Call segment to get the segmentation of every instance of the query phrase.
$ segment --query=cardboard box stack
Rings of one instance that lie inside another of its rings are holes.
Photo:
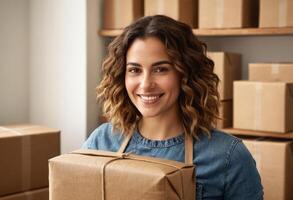
[[[293,130],[293,76],[289,77],[287,75],[293,72],[293,64],[281,64],[275,63],[265,64],[258,63],[249,65],[249,81],[234,81],[234,88],[234,128],[282,133],[285,133]]]
[[[39,126],[27,125],[14,125],[12,126],[1,126],[0,129],[0,184],[0,199],[24,199],[28,197],[32,198],[36,193],[40,193],[37,190],[41,188],[48,188],[48,159],[56,156],[60,154],[60,131],[53,129]],[[44,192],[39,196],[46,196],[46,198],[38,198],[38,200],[48,199]]]
[[[259,0],[199,0],[199,28],[231,28],[254,27],[258,27],[258,18]]]
[[[243,141],[246,146],[249,150],[254,158],[256,162],[257,167],[260,174],[262,183],[264,190],[264,200],[292,200],[293,198],[292,188],[293,182],[293,140],[287,140],[277,139],[273,140],[268,138],[244,138]]]
[[[176,20],[178,20],[188,24],[192,27],[197,27],[198,18],[197,10],[198,12],[198,0],[145,0],[144,3],[144,16],[160,14],[162,15],[166,15]]]
[[[104,17],[103,23],[104,21],[103,28],[106,29],[121,29],[127,26],[134,21],[139,18],[143,16],[143,0],[106,0],[108,1],[104,1],[104,14],[103,19]]]
[[[292,27],[293,25],[293,11],[292,13],[293,7],[293,0],[260,0],[260,5],[259,26],[262,27]]]
[[[234,103],[233,107],[234,111],[233,128],[252,130],[262,133],[271,132],[270,136],[275,134],[275,140],[267,136],[261,139],[251,138],[245,138],[243,141],[252,154],[256,162],[261,178],[264,189],[264,199],[269,200],[273,200],[277,199],[284,200],[291,200],[293,196],[291,189],[293,182],[293,175],[292,171],[293,163],[293,140],[289,138],[285,139],[278,139],[278,135],[283,135],[293,130],[293,63],[251,63],[249,66],[249,80],[245,81],[234,81]]]
[[[233,91],[233,80],[241,80],[241,55],[236,53],[222,52],[208,52],[207,54],[209,58],[213,60],[215,65],[214,67],[214,71],[218,76],[220,80],[219,87],[220,98],[221,102],[220,111],[220,116],[224,120],[218,120],[217,127],[220,128],[232,127],[232,111],[233,103],[232,105]]]

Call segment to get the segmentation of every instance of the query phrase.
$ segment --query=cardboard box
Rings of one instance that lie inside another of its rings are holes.
[[[217,125],[216,127],[220,129],[230,127],[232,127],[233,111],[233,104],[232,100],[225,100],[220,102],[219,112],[219,116],[223,119],[221,120],[217,120]]]
[[[220,99],[223,100],[228,100],[233,98],[233,81],[236,80],[240,80],[241,78],[241,55],[236,53],[220,52],[208,52],[207,54],[209,58],[213,60],[215,64],[214,69],[214,71],[218,76],[220,80],[219,87]]]
[[[6,196],[0,197],[0,200],[49,200],[49,192],[48,188],[45,188],[41,189],[33,190],[21,193],[14,194]]]
[[[260,7],[259,26],[262,27],[292,27],[293,25],[293,11],[292,13],[293,7],[293,0],[260,0]]]
[[[103,28],[106,29],[123,29],[134,21],[143,16],[143,0],[107,0],[105,1],[104,2],[104,15],[103,17],[104,21]]]
[[[273,132],[280,133],[284,133],[293,130],[293,83],[279,82],[265,82],[243,81],[234,81],[233,118],[234,128],[253,130]]]
[[[262,184],[264,188],[264,200],[292,200],[293,198],[292,185],[293,187],[293,141],[279,140],[272,140],[268,139],[262,140],[244,139],[243,141],[251,153],[254,158],[256,162],[257,167],[261,177]]]
[[[249,80],[254,81],[278,81],[293,82],[293,63],[250,63],[248,73],[249,71]]]
[[[168,16],[176,20],[178,20],[190,25],[192,27],[197,27],[198,17],[197,10],[198,12],[198,0],[145,0],[144,3],[144,15],[146,16],[159,14]]]
[[[0,196],[11,194],[48,186],[48,159],[56,156],[60,154],[60,131],[53,129],[39,126],[27,125],[16,125],[10,126],[0,127],[0,164]]]
[[[258,14],[259,4],[258,0],[199,0],[199,28],[203,29],[204,28],[232,28],[253,27],[257,27],[258,23]]]
[[[55,200],[102,200],[107,199],[111,200],[118,199],[128,200],[147,199],[155,200],[168,199],[177,199],[194,200],[195,196],[195,171],[194,166],[174,161],[130,154],[119,154],[115,152],[102,151],[98,150],[83,150],[78,153],[72,154],[65,154],[49,160],[49,187],[50,199]]]

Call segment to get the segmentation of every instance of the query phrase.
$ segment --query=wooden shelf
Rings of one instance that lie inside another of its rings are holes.
[[[253,28],[233,29],[193,29],[193,33],[198,36],[265,36],[286,35],[293,35],[293,27],[288,27],[284,28]],[[117,36],[122,33],[122,29],[115,29],[109,30],[105,29],[98,32],[99,35],[109,37],[113,37]]]
[[[259,131],[245,130],[230,128],[224,128],[226,129],[222,129],[222,131],[235,135],[241,135],[252,136],[267,137],[276,138],[289,139],[293,139],[293,132],[283,133],[281,133],[265,132]]]
[[[262,36],[287,35],[293,35],[293,27],[289,27],[291,28],[253,28],[233,29],[193,29],[193,33],[198,36]]]

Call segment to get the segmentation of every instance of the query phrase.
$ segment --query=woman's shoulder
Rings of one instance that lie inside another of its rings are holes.
[[[218,129],[214,129],[210,131],[210,135],[209,136],[206,134],[200,134],[198,138],[198,144],[199,146],[203,146],[208,145],[208,146],[216,148],[220,150],[221,149],[226,150],[242,142],[243,141],[239,138],[230,134],[224,132]]]
[[[86,141],[83,145],[83,148],[98,149],[103,150],[116,151],[120,144],[123,138],[122,134],[119,132],[114,130],[113,125],[110,123],[103,123],[94,130],[90,135]]]
[[[198,140],[196,141],[195,146],[195,152],[197,152],[201,155],[212,160],[216,159],[216,160],[220,159],[224,162],[222,164],[226,166],[231,164],[234,159],[239,157],[243,158],[243,160],[239,162],[244,162],[248,160],[253,160],[251,155],[247,148],[245,146],[241,139],[237,137],[217,129],[215,129],[210,132],[210,136],[204,135],[200,135]]]
[[[225,199],[239,199],[242,194],[243,199],[261,199],[262,193],[262,188],[259,175],[256,166],[256,164],[251,154],[246,147],[240,138],[216,129],[210,132],[210,137],[202,135],[200,136],[194,151],[198,154],[195,162],[198,166],[198,172],[204,169],[205,171],[209,170],[210,174],[219,174],[218,177],[223,177],[216,182],[221,185],[225,186]],[[243,185],[243,183],[247,187],[239,187],[239,185]]]
[[[113,127],[111,123],[109,122],[105,123],[103,123],[96,128],[92,133],[93,134],[108,134],[112,132]]]

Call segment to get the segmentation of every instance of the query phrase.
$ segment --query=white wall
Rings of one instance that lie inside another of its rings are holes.
[[[104,50],[103,39],[96,34],[100,24],[101,6],[102,0],[0,0],[0,124],[29,123],[53,127],[61,130],[61,148],[63,153],[79,148],[89,134],[98,124],[98,111],[95,94],[95,89],[98,79],[98,66],[101,62]]]
[[[62,153],[67,152],[79,148],[87,136],[89,130],[92,130],[97,124],[97,111],[95,101],[95,94],[94,85],[96,84],[97,68],[97,64],[98,59],[96,58],[97,50],[97,2],[94,0],[89,1],[83,0],[31,0],[30,11],[30,74],[30,94],[31,98],[30,105],[30,119],[33,124],[42,124],[61,129],[61,135]],[[94,18],[90,22],[86,22],[89,16]]]
[[[15,123],[23,123],[29,121],[29,62],[28,58],[29,56],[29,30],[28,11],[29,7],[28,0],[0,0],[0,125]]]
[[[101,29],[102,21],[102,11],[103,13],[102,4],[102,0],[87,0],[87,103],[86,101],[87,109],[87,133],[88,135],[97,127],[98,117],[100,115],[98,105],[96,99],[96,91],[95,89],[98,83],[102,61],[105,53],[105,46],[103,37],[102,37],[97,34],[97,30]]]

